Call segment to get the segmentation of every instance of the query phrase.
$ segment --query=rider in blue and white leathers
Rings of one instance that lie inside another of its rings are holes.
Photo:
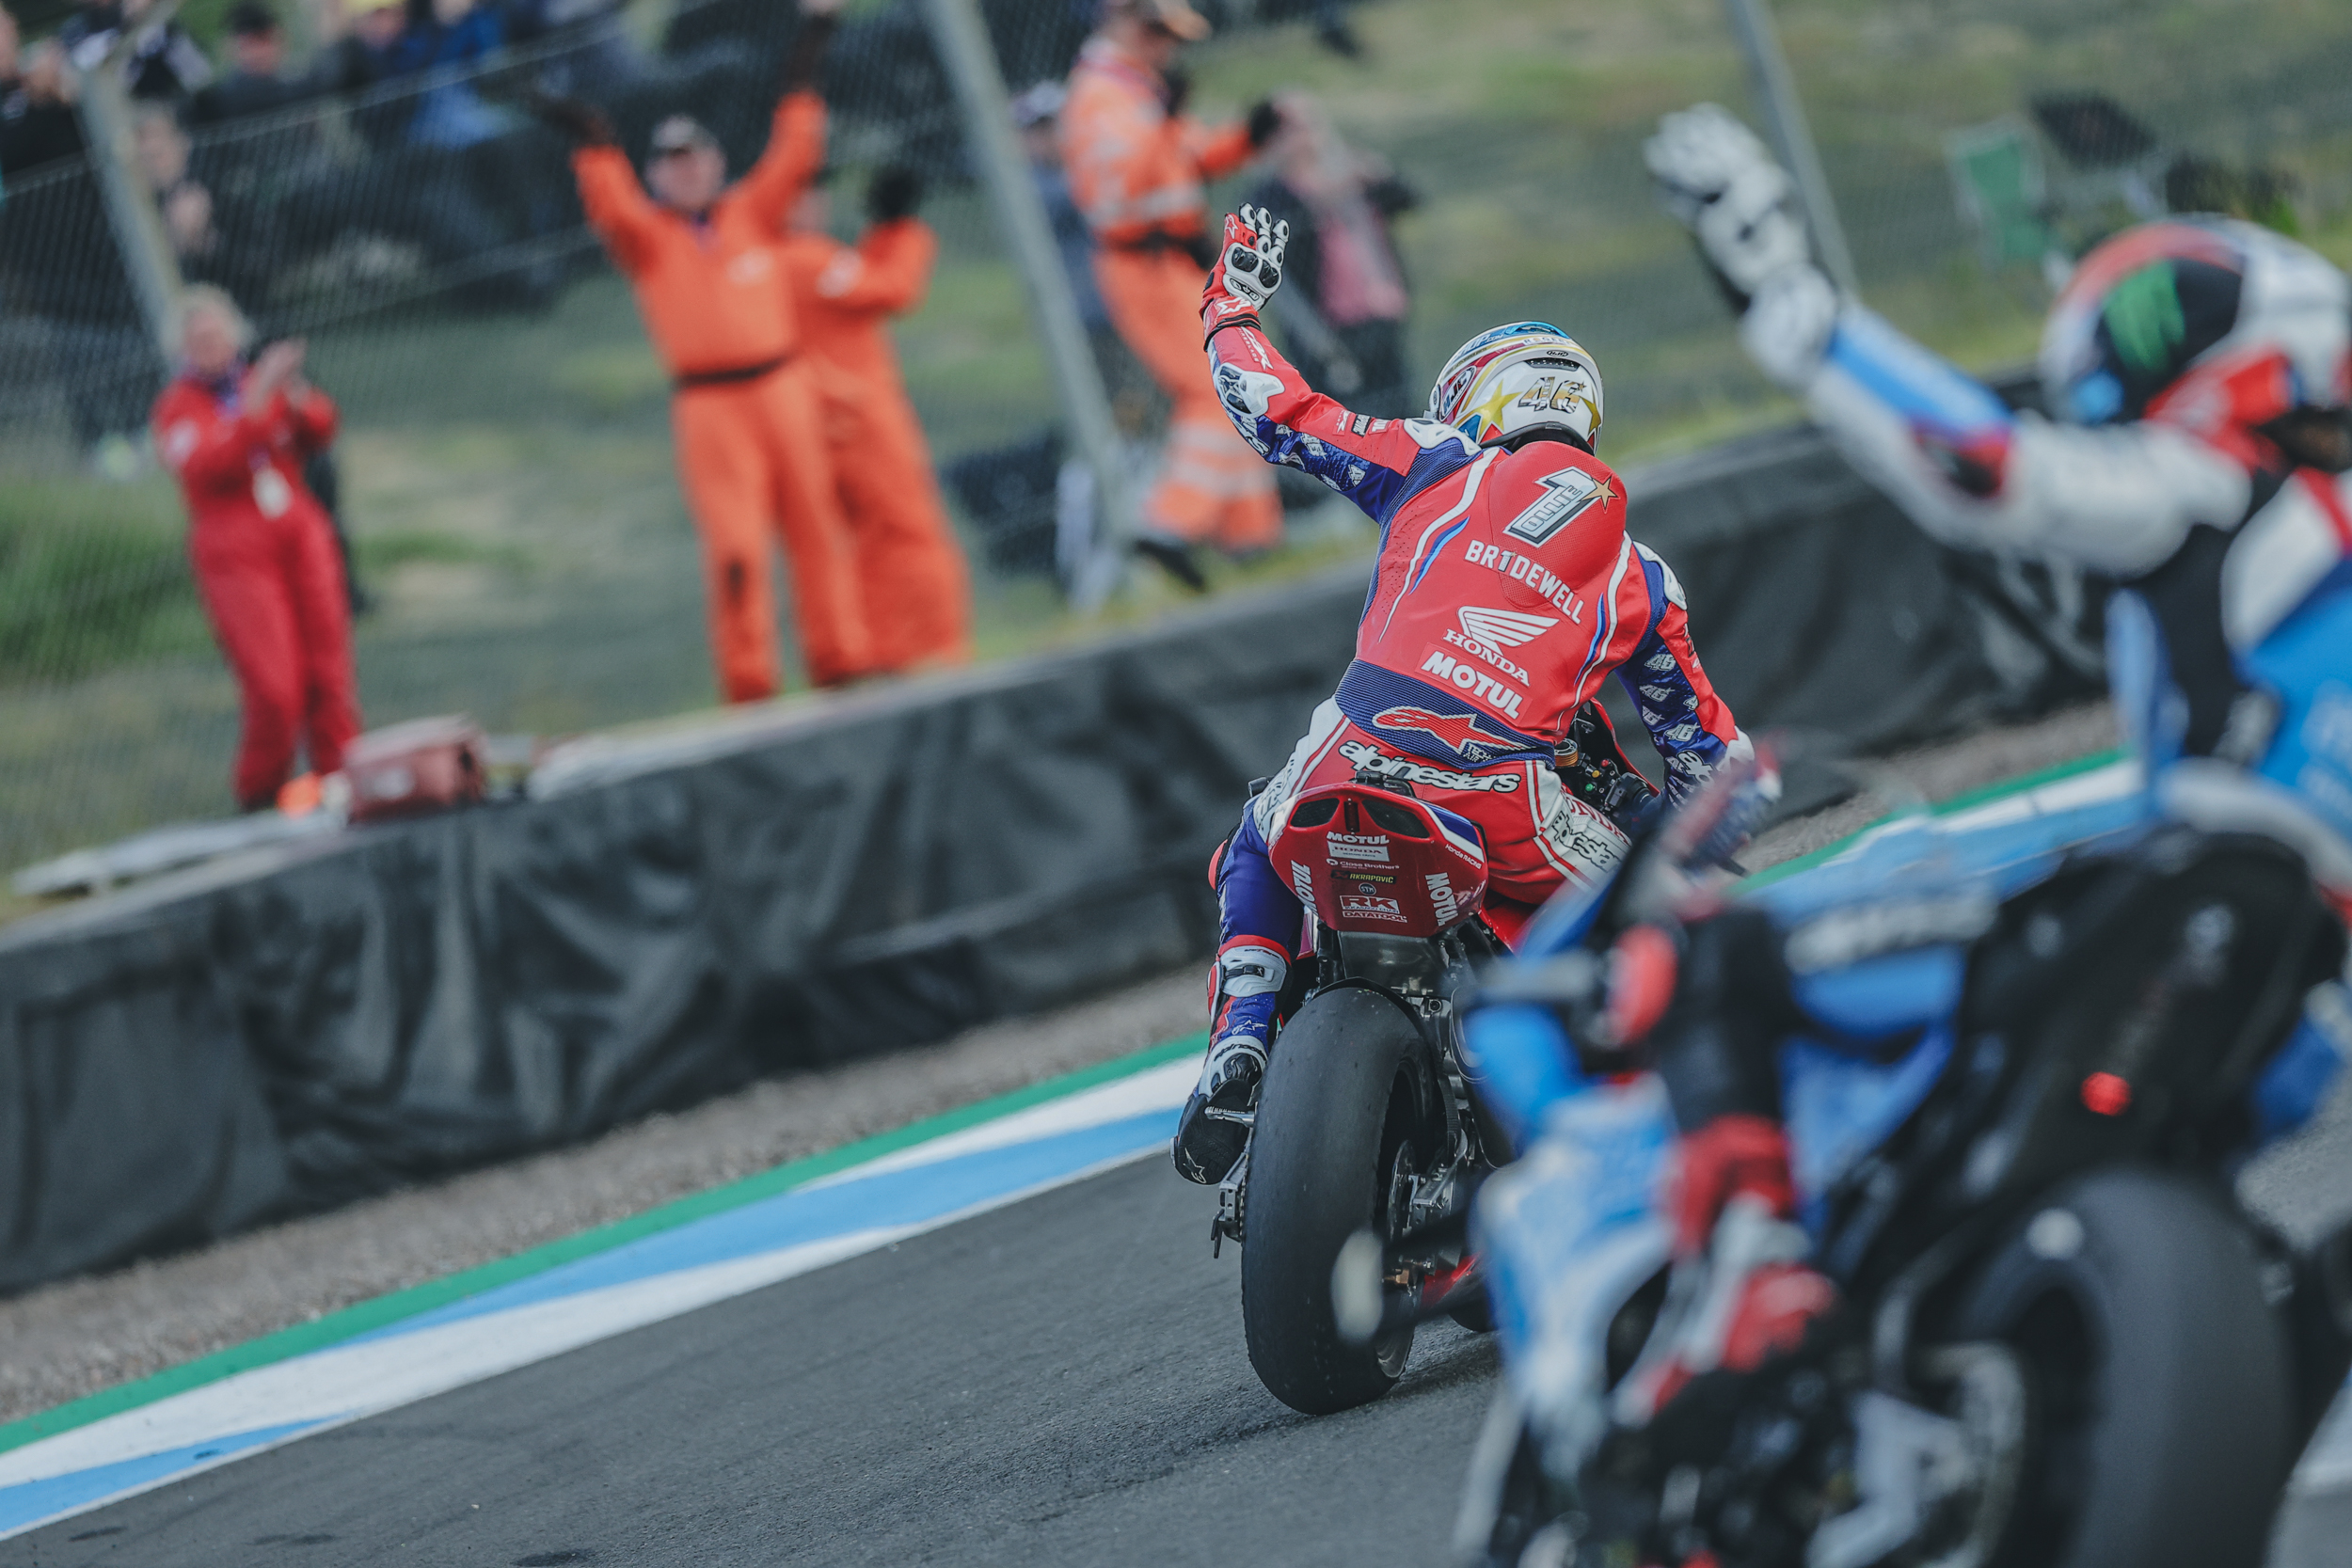
[[[1709,105],[1667,118],[1646,150],[1652,170],[1729,291],[1747,299],[1740,338],[1760,369],[1794,393],[1851,463],[1930,532],[1956,546],[2063,559],[2122,581],[2127,624],[2145,607],[2179,705],[2178,752],[2156,784],[2165,810],[2194,824],[2265,830],[2293,843],[2330,886],[2352,889],[2352,753],[2334,703],[2289,715],[2247,661],[2293,617],[2344,594],[2352,543],[2352,489],[2340,475],[2352,456],[2344,413],[2352,397],[2352,294],[2341,271],[2309,249],[2252,225],[2220,218],[2174,219],[2128,230],[2086,257],[2052,309],[2039,366],[2054,420],[2010,411],[1992,393],[1839,293],[1811,261],[1788,178],[1742,124]],[[2316,725],[2311,769],[2296,756],[2297,719]]]
[[[2352,285],[2319,255],[2254,226],[2216,217],[2169,220],[2129,230],[2087,255],[2052,310],[2040,363],[2050,419],[2018,412],[1838,291],[1812,261],[1790,181],[1749,131],[1721,108],[1669,115],[1645,150],[1650,169],[1741,316],[1741,341],[1767,374],[1797,395],[1851,462],[1933,535],[1959,546],[2069,560],[2120,583],[2108,611],[2110,671],[2124,724],[2148,768],[2146,812],[2201,830],[2265,834],[2296,850],[2341,915],[2352,915]],[[1756,1007],[1653,1009],[1640,1021],[1676,1114],[1669,1227],[1684,1309],[1662,1330],[1615,1402],[1615,1418],[1640,1423],[1702,1370],[1751,1369],[1798,1342],[1836,1292],[1809,1265],[1774,1074],[1766,1053],[1812,1022],[1769,913],[1740,905],[1680,936],[1678,993],[1766,998]],[[1488,1092],[1510,1122],[1567,1148],[1639,1125],[1639,1117],[1560,1113],[1569,1076],[1545,1067],[1534,1033],[1472,1029]],[[2313,992],[2304,1029],[2282,1053],[2317,1052],[2331,1074],[2352,1046],[2342,983]]]

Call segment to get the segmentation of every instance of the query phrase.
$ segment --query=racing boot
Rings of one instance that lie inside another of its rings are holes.
[[[1838,1298],[1833,1282],[1806,1264],[1811,1240],[1794,1218],[1794,1196],[1784,1131],[1774,1122],[1756,1116],[1728,1114],[1682,1139],[1674,1206],[1676,1261],[1661,1319],[1643,1354],[1615,1391],[1613,1414],[1620,1428],[1646,1427],[1698,1378],[1713,1372],[1754,1374],[1800,1351],[1810,1328],[1836,1309]]]
[[[1182,1113],[1171,1151],[1177,1171],[1189,1180],[1213,1186],[1227,1180],[1246,1146],[1277,1022],[1280,990],[1287,976],[1288,958],[1269,947],[1247,941],[1231,943],[1218,954],[1215,976],[1218,997],[1201,1077]]]

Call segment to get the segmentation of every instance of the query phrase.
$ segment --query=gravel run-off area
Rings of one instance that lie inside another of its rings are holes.
[[[930,1115],[1197,1031],[1204,1024],[1202,974],[1190,970],[1041,1017],[994,1023],[942,1044],[761,1083],[689,1111],[647,1118],[585,1145],[502,1164],[265,1228],[203,1249],[142,1262],[103,1275],[63,1281],[0,1303],[0,1420],[12,1419],[358,1302],[502,1257]],[[1933,801],[2104,750],[2116,743],[2110,711],[2101,704],[1874,761],[1872,792],[1772,829],[1742,858],[1757,870],[1823,846],[1883,816],[1906,791]]]

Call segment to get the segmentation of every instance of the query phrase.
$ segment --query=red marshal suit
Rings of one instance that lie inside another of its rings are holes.
[[[969,659],[971,612],[968,570],[944,508],[928,445],[901,378],[886,320],[919,307],[938,251],[936,234],[917,218],[907,217],[873,224],[853,247],[821,232],[797,232],[783,245],[784,270],[817,382],[825,444],[850,538],[878,673]]]
[[[157,449],[181,485],[191,521],[189,547],[199,591],[242,693],[243,725],[232,786],[241,808],[267,807],[292,772],[298,740],[306,746],[311,768],[323,773],[341,769],[344,748],[360,727],[342,567],[329,520],[301,478],[304,460],[331,442],[338,420],[333,404],[316,389],[277,394],[256,407],[244,404],[237,376],[213,383],[185,375],[166,388],[151,415]]]

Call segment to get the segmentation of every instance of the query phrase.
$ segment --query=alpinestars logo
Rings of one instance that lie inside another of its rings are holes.
[[[1485,776],[1445,769],[1400,757],[1391,757],[1370,745],[1353,741],[1342,743],[1338,751],[1359,770],[1369,770],[1382,777],[1405,779],[1414,784],[1456,790],[1504,793],[1514,793],[1519,788],[1520,779],[1517,771]]]
[[[1522,743],[1504,734],[1482,727],[1483,721],[1477,714],[1441,715],[1418,706],[1403,706],[1387,709],[1374,716],[1374,723],[1382,728],[1422,731],[1436,737],[1474,764],[1492,754],[1522,750]]]
[[[1231,415],[1254,419],[1264,416],[1272,399],[1285,389],[1279,378],[1220,362],[1215,368],[1215,379],[1221,401]]]
[[[1541,545],[1585,510],[1599,501],[1615,496],[1613,485],[1579,468],[1569,467],[1544,477],[1537,482],[1547,492],[1506,525],[1503,532],[1531,544]]]

